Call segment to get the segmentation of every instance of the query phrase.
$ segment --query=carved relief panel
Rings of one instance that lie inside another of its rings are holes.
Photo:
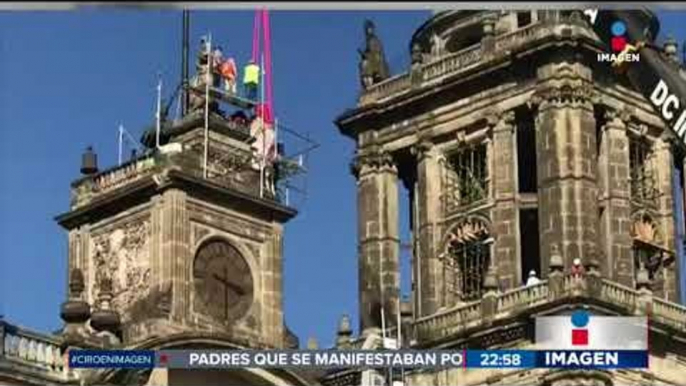
[[[90,264],[88,264],[88,290],[89,300],[93,305],[97,305],[100,284],[103,278],[108,278],[112,279],[113,294],[112,307],[119,312],[123,322],[128,322],[130,314],[126,311],[137,301],[146,297],[150,291],[151,276],[149,243],[150,239],[150,222],[147,217],[133,220],[110,227],[103,231],[93,234],[91,238],[91,245]]]

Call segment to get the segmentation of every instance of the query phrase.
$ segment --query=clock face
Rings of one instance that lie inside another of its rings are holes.
[[[252,301],[253,293],[253,282],[251,272],[247,263],[235,247],[224,241],[218,240],[213,240],[201,246],[197,253],[194,264],[194,281],[196,298],[195,303],[197,310],[219,321],[231,321],[239,318],[246,313]]]

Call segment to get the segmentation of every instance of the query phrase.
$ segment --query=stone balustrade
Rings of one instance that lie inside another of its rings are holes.
[[[67,380],[69,376],[65,355],[60,348],[59,340],[54,337],[25,331],[13,327],[9,328],[5,325],[4,329],[0,330],[0,340],[2,340],[2,352],[0,356],[0,361],[4,360],[20,364],[26,366],[35,371],[42,373],[46,373],[49,377],[59,380]]]
[[[601,300],[613,303],[622,306],[628,310],[634,310],[637,304],[638,292],[632,288],[624,286],[618,283],[613,282],[609,280],[603,279],[601,287],[600,296]]]
[[[108,193],[124,186],[132,182],[143,178],[152,174],[155,169],[157,159],[153,156],[147,156],[101,172],[90,178],[83,178],[73,185],[72,190],[72,208],[76,208],[87,204],[100,195]]]
[[[422,68],[422,81],[429,82],[435,79],[458,72],[473,64],[478,63],[481,59],[482,56],[481,45],[477,44],[459,51],[453,54],[444,57],[436,61],[429,63]]]
[[[147,157],[100,174],[93,179],[93,188],[95,192],[101,193],[115,189],[124,185],[147,174],[155,165],[155,160],[151,157]]]
[[[682,331],[686,329],[686,307],[660,299],[653,299],[652,306],[651,318],[678,329]]]
[[[522,45],[523,43],[539,39],[550,33],[550,30],[542,23],[535,23],[526,27],[497,37],[495,44],[495,52],[504,52],[509,51]]]
[[[480,43],[439,58],[424,64],[420,67],[421,81],[425,83],[430,83],[443,77],[456,74],[482,61],[483,55],[481,44]],[[553,33],[544,23],[535,23],[524,28],[495,37],[495,55],[502,54],[516,49],[531,41],[537,40]],[[410,72],[404,72],[371,86],[362,93],[358,104],[362,106],[394,96],[410,89],[412,85],[412,81]]]
[[[415,324],[415,330],[418,340],[422,340],[428,338],[438,338],[452,335],[466,328],[469,323],[480,320],[481,316],[481,301],[474,301],[440,312],[437,314],[418,319]]]
[[[542,304],[548,301],[548,296],[549,294],[547,281],[542,281],[535,285],[527,286],[518,288],[505,292],[498,297],[497,302],[496,314],[506,313]]]
[[[632,315],[638,310],[640,293],[636,290],[605,279],[600,279],[600,289],[595,296],[591,293],[590,278],[565,275],[562,279],[561,292],[555,294],[550,291],[553,284],[548,280],[542,281],[536,285],[518,288],[497,294],[495,300],[496,307],[495,312],[491,317],[495,319],[504,319],[515,315],[530,308],[542,305],[551,300],[571,299],[578,296],[596,297],[600,300],[622,307],[626,315]],[[454,335],[467,328],[480,322],[485,319],[484,310],[489,308],[481,308],[484,299],[474,302],[460,305],[433,315],[424,317],[415,321],[414,326],[417,342],[429,341],[441,339]],[[648,299],[651,319],[680,330],[686,329],[686,307],[681,305],[656,298]]]

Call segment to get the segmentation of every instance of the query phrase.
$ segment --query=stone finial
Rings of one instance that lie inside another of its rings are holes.
[[[586,269],[589,273],[596,272],[597,272],[600,266],[599,258],[598,254],[600,253],[596,247],[591,247],[589,256],[586,260]]]
[[[486,292],[497,291],[498,289],[498,280],[496,271],[495,267],[492,263],[488,269],[484,278],[483,286]]]
[[[638,269],[636,279],[636,286],[639,290],[644,289],[651,290],[651,282],[649,277],[649,273],[645,266],[644,262],[641,262]]]
[[[411,318],[413,314],[412,305],[411,301],[405,299],[401,301],[400,305],[400,309],[401,319],[407,318]]]
[[[666,38],[663,47],[665,54],[670,60],[675,62],[678,61],[677,55],[678,51],[678,44],[674,36],[670,35]]]
[[[93,150],[92,146],[88,146],[84,153],[82,155],[82,164],[80,170],[82,174],[86,176],[96,174],[98,171],[97,159],[97,155]]]
[[[310,350],[317,350],[319,347],[317,340],[313,337],[310,337],[308,340],[307,345],[307,349]]]
[[[89,304],[82,300],[82,294],[85,287],[83,275],[81,270],[77,268],[73,268],[70,274],[69,291],[69,299],[61,305],[60,316],[65,323],[72,324],[83,324],[90,318],[91,314]]]
[[[488,13],[484,18],[482,22],[482,27],[484,36],[486,37],[490,37],[494,35],[495,33],[495,25],[497,21],[497,15],[493,13]]]
[[[563,272],[564,266],[563,259],[559,251],[559,248],[557,244],[552,244],[550,248],[550,253],[549,270],[552,274],[552,272]]]
[[[97,331],[107,331],[116,334],[119,332],[121,325],[120,318],[117,312],[112,309],[110,302],[113,296],[112,293],[112,279],[105,277],[100,280],[100,289],[98,300],[98,309],[91,315],[91,326]]]
[[[77,268],[71,269],[69,287],[70,291],[70,297],[75,298],[80,297],[85,287],[83,274],[81,270]]]
[[[350,319],[349,315],[345,314],[340,317],[337,331],[336,342],[336,346],[340,348],[347,348],[351,340],[352,333],[353,333]]]
[[[343,315],[342,315],[339,321],[337,334],[340,336],[348,336],[352,335],[352,330],[351,323],[349,315],[345,314]]]

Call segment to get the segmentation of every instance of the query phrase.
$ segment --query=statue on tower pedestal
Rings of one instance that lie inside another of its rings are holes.
[[[209,43],[205,38],[201,39],[196,62],[196,74],[190,79],[190,87],[199,91],[205,89],[209,78],[211,87],[215,88],[219,88],[220,79],[217,72],[214,68],[208,76],[210,64],[211,47],[209,47]],[[191,112],[204,109],[205,103],[205,95],[199,95],[196,93],[191,93],[190,100],[190,110]],[[211,111],[218,112],[218,102],[210,100],[209,107]]]
[[[389,77],[389,70],[384,53],[382,43],[375,33],[375,24],[370,20],[366,20],[364,26],[366,45],[365,50],[358,50],[361,57],[359,67],[362,86],[366,88]]]

